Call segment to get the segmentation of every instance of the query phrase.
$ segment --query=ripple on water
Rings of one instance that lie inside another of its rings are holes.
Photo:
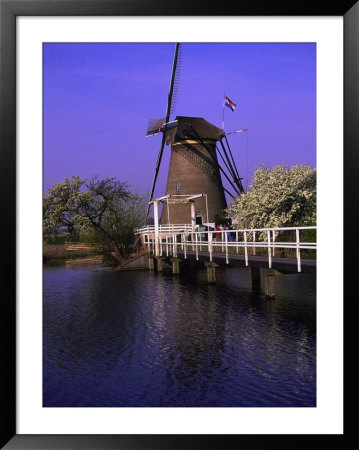
[[[246,272],[229,268],[218,270],[218,281],[216,285],[208,285],[193,274],[176,276],[146,272],[116,272],[97,270],[77,266],[49,268],[44,273],[43,333],[44,341],[44,406],[231,406],[235,407],[258,406],[315,406],[316,392],[315,301],[310,297],[299,300],[288,296],[288,284],[276,300],[268,300],[249,286]]]

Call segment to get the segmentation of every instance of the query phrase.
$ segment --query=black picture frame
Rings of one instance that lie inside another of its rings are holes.
[[[2,217],[1,224],[2,249],[1,270],[3,291],[1,301],[1,393],[0,402],[2,413],[0,448],[13,449],[176,449],[206,447],[220,449],[236,447],[247,449],[263,445],[267,448],[285,448],[290,442],[311,448],[325,440],[327,448],[350,448],[349,443],[355,432],[356,415],[349,412],[354,402],[355,384],[350,384],[351,375],[357,375],[357,351],[352,347],[358,340],[355,322],[357,309],[353,284],[355,264],[350,265],[348,259],[352,251],[349,236],[355,236],[357,220],[355,188],[358,169],[359,95],[359,2],[355,0],[343,0],[335,2],[304,0],[298,2],[258,0],[237,1],[235,5],[226,0],[220,2],[183,0],[177,4],[161,0],[0,0],[0,156]],[[345,293],[354,292],[345,304],[344,316],[345,326],[345,348],[344,435],[87,435],[16,435],[16,428],[16,16],[122,16],[229,16],[342,16],[344,20],[344,181],[345,234],[344,247],[345,264],[344,279]]]

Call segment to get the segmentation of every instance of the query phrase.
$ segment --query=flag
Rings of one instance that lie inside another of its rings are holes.
[[[231,101],[227,96],[224,96],[224,105],[228,107],[233,111],[235,110],[236,106],[236,104]]]

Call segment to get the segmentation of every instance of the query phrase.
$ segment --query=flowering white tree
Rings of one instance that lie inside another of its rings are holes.
[[[287,167],[283,164],[269,169],[262,165],[255,171],[248,191],[232,202],[231,207],[227,212],[234,219],[238,222],[240,228],[263,228],[316,225],[316,169],[308,165],[299,165]]]

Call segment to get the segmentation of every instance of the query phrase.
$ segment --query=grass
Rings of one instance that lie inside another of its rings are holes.
[[[93,251],[85,251],[77,253],[75,252],[70,252],[66,255],[66,259],[74,260],[75,259],[90,257],[99,255],[99,252]]]
[[[47,263],[45,264],[51,267],[57,267],[64,266],[65,264],[65,259],[47,259],[43,261]]]
[[[43,236],[43,240],[44,244],[53,245],[65,245],[67,237],[68,236]]]

